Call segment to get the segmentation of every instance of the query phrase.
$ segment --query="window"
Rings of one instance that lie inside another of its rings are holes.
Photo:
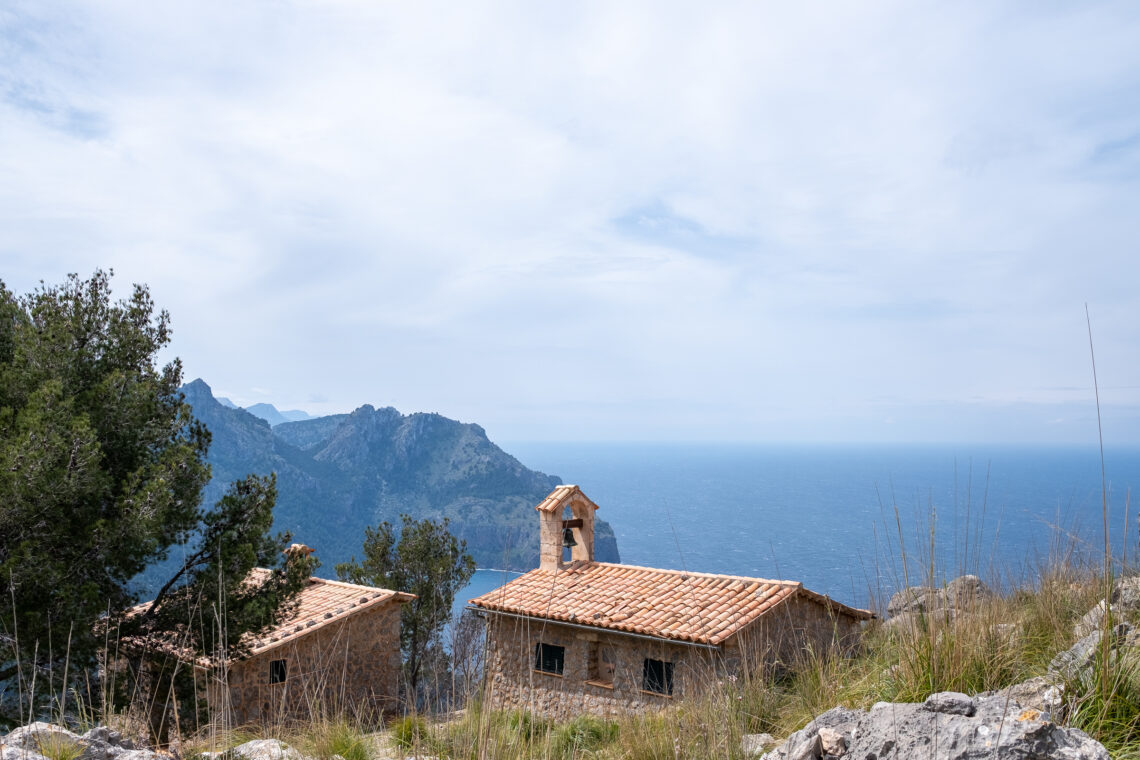
[[[642,690],[664,695],[673,695],[673,682],[674,666],[673,662],[648,658],[644,659]]]
[[[615,657],[613,649],[609,646],[594,641],[589,648],[589,681],[594,683],[612,686],[614,678],[615,664]]]
[[[535,660],[534,669],[541,672],[562,675],[564,667],[565,647],[542,643],[537,643],[535,650]]]
[[[269,661],[269,684],[283,683],[286,679],[286,660],[282,659]]]

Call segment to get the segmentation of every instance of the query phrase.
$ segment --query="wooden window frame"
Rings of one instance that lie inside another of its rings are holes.
[[[269,683],[273,685],[286,682],[287,677],[287,659],[277,659],[269,661]]]
[[[565,653],[566,647],[537,641],[534,652],[534,671],[550,675],[562,676],[565,668]],[[551,664],[554,669],[547,669],[547,664]]]
[[[643,661],[643,669],[641,690],[646,693],[667,697],[672,697],[675,689],[675,663],[672,661],[646,657]],[[660,682],[656,679],[651,671],[654,667],[660,670]]]

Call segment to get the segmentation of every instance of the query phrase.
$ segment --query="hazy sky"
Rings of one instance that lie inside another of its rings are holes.
[[[118,291],[143,281],[174,319],[174,346],[188,372],[235,401],[326,413],[370,403],[482,423],[494,440],[1096,441],[1096,425],[1084,303],[1091,311],[1108,442],[1140,441],[1140,4],[1081,2],[626,3],[234,2],[7,2],[0,7],[0,278],[17,293],[98,267],[113,268]]]

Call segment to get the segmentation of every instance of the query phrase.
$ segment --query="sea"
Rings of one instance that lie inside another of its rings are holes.
[[[1107,448],[1102,461],[1098,447],[958,445],[790,445],[542,442],[502,445],[525,465],[578,485],[600,507],[596,515],[613,526],[623,564],[795,581],[845,603],[882,610],[891,593],[904,586],[972,573],[1004,589],[1034,582],[1043,566],[1058,562],[1101,564],[1107,546],[1115,567],[1134,564],[1139,556],[1137,511],[1130,494],[1140,487],[1140,448]],[[456,601],[456,608],[518,575],[482,567]]]

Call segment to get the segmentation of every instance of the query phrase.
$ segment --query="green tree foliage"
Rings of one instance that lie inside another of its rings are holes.
[[[252,476],[234,484],[215,508],[203,509],[199,497],[211,474],[205,459],[210,436],[180,395],[181,366],[177,358],[159,368],[156,357],[171,341],[169,313],[156,310],[146,287],[137,284],[128,298],[112,302],[109,274],[98,271],[87,281],[73,274],[60,286],[45,286],[18,298],[0,282],[0,599],[0,643],[12,648],[0,661],[40,669],[65,658],[80,666],[90,662],[105,639],[98,630],[158,634],[180,628],[183,646],[203,654],[219,643],[208,627],[187,625],[189,608],[226,609],[223,642],[233,644],[245,632],[270,624],[300,587],[309,560],[285,561],[281,555],[287,536],[268,537],[275,494],[274,480]],[[186,557],[153,605],[120,621],[117,616],[136,601],[129,581],[150,564],[167,558],[174,546]],[[276,568],[257,584],[242,584],[254,565]]]
[[[391,523],[383,522],[374,528],[366,528],[363,548],[364,560],[335,565],[337,575],[343,581],[380,587],[416,594],[416,599],[404,605],[401,623],[401,641],[408,701],[416,704],[419,680],[431,653],[440,650],[442,633],[450,617],[455,594],[468,583],[475,569],[475,562],[466,550],[466,544],[448,531],[448,520],[416,520],[408,515],[401,515],[402,523],[398,539]]]

